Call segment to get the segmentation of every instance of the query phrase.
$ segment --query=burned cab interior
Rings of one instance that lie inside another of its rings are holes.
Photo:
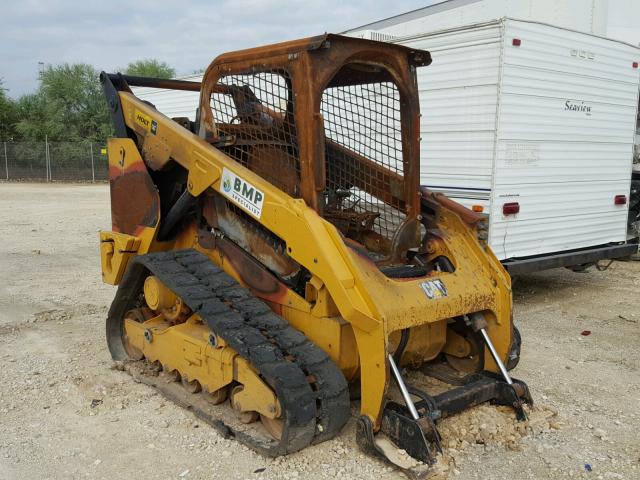
[[[374,262],[389,276],[419,276],[428,273],[427,265],[419,259],[426,229],[418,217],[419,205],[417,178],[419,144],[412,132],[418,120],[418,112],[412,107],[417,91],[402,91],[398,86],[392,66],[382,57],[378,59],[354,59],[330,69],[324,66],[325,58],[305,69],[281,67],[259,71],[230,67],[228,73],[213,75],[208,96],[209,108],[200,135],[229,156],[293,197],[303,199],[341,232],[347,244]],[[251,218],[229,205],[218,205],[228,220],[229,213],[251,224]],[[306,98],[297,88],[312,88],[314,95]],[[272,244],[283,250],[277,238],[270,238]],[[244,242],[231,230],[228,234],[237,241]],[[228,229],[236,220],[224,223]],[[322,69],[323,76],[313,69]],[[327,80],[310,82],[306,79]]]

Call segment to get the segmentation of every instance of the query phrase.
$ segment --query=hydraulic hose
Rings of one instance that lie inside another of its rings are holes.
[[[158,233],[158,240],[166,240],[180,221],[181,221],[194,204],[196,199],[192,196],[188,190],[185,190],[170,209],[167,214],[162,223]]]

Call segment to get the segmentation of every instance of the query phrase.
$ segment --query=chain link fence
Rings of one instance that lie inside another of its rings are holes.
[[[9,181],[64,181],[95,182],[108,180],[108,164],[105,143],[83,142],[57,142],[43,141],[41,142],[0,142],[0,178]]]

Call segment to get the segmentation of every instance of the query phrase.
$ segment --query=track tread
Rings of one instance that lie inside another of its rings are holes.
[[[158,277],[169,288],[173,291],[240,355],[250,361],[274,389],[286,414],[284,434],[280,442],[273,441],[268,445],[263,441],[253,441],[244,434],[237,437],[256,450],[268,456],[275,456],[297,451],[311,443],[317,443],[334,437],[342,428],[350,416],[350,405],[347,383],[337,365],[319,348],[272,311],[265,303],[255,297],[203,254],[191,249],[154,253],[136,257],[130,270],[142,266]],[[131,302],[136,296],[127,291],[127,283],[140,285],[142,280],[132,273],[124,278],[109,313],[122,312],[123,308],[115,308],[120,293],[123,301]],[[308,380],[309,374],[316,380],[312,385]],[[294,361],[286,360],[293,355]]]
[[[313,442],[318,443],[334,437],[346,423],[350,415],[350,402],[347,382],[339,369],[322,350],[307,339],[303,334],[292,327],[281,317],[277,315],[263,302],[253,296],[249,290],[239,285],[220,268],[208,262],[191,269],[192,273],[199,276],[207,283],[215,289],[216,294],[221,296],[227,301],[231,301],[234,307],[245,319],[247,324],[258,329],[270,337],[284,352],[294,355],[296,363],[307,373],[316,378],[315,392],[318,408],[317,417],[318,427]]]

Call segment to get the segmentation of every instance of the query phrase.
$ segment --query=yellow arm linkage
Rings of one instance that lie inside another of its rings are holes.
[[[288,254],[322,280],[329,289],[335,302],[343,317],[355,326],[365,331],[371,331],[380,325],[379,314],[368,296],[362,294],[364,286],[350,260],[350,255],[336,228],[322,218],[302,200],[291,197],[195,135],[128,92],[119,92],[125,123],[144,138],[143,154],[148,165],[155,169],[160,169],[172,158],[188,171],[188,191],[197,197],[209,187],[223,195],[222,176],[225,169],[260,190],[264,196],[262,208],[259,217],[254,213],[245,209],[278,237],[286,240]]]

